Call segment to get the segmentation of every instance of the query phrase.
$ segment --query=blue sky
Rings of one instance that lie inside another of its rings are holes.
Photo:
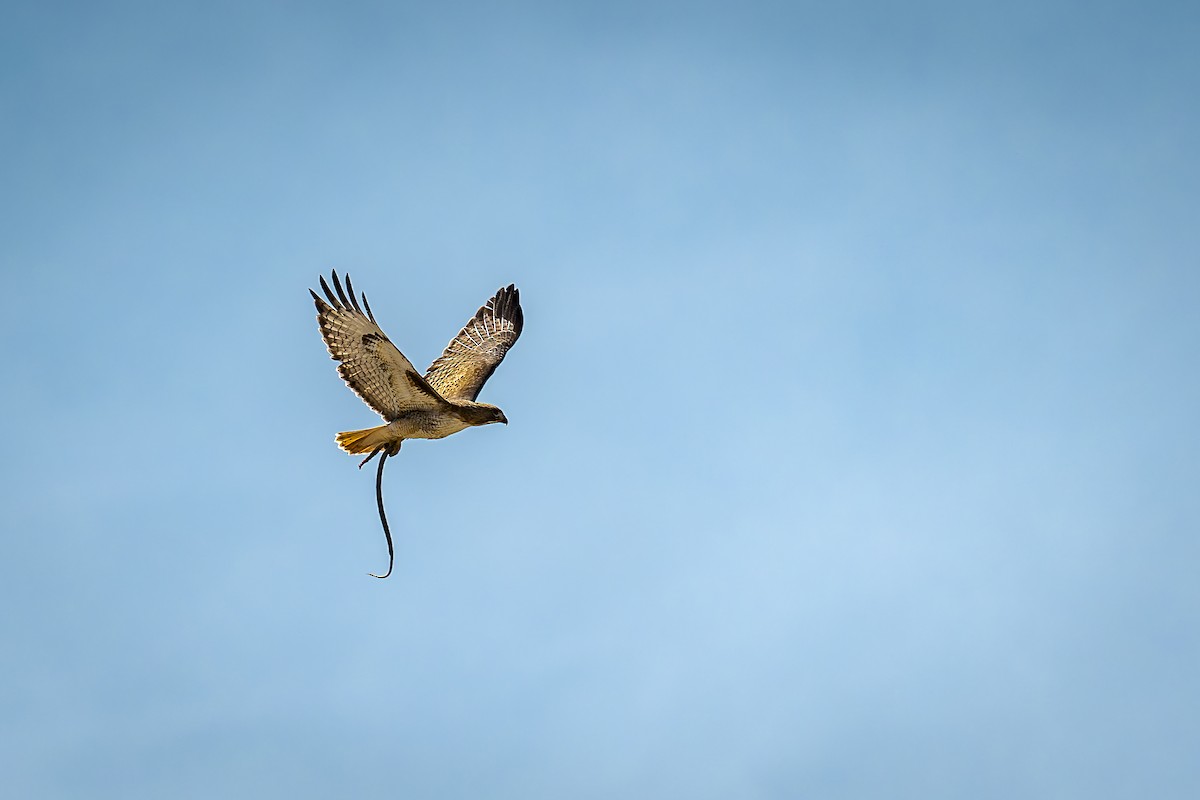
[[[0,766],[15,797],[785,798],[1194,797],[1200,789],[1199,386],[1200,209],[1200,13],[1187,3],[284,4],[9,4],[0,14],[0,255],[7,291],[9,357],[2,396],[5,557],[0,560]],[[483,392],[512,422],[406,446],[384,477],[398,560],[392,580],[367,578],[386,563],[369,474],[333,446],[333,434],[377,419],[339,381],[320,341],[307,289],[332,268],[350,272],[394,342],[423,366],[500,284],[521,287],[527,329]]]

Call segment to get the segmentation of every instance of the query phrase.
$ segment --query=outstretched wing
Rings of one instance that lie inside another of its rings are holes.
[[[332,274],[336,294],[321,276],[320,283],[328,302],[310,290],[316,306],[321,335],[333,359],[341,362],[337,371],[354,392],[369,406],[387,420],[395,419],[405,412],[415,410],[437,410],[446,403],[387,337],[376,323],[364,293],[361,307],[356,297],[348,274],[345,292],[335,270]]]
[[[519,301],[519,291],[511,284],[506,288],[502,288],[482,307],[449,344],[442,355],[432,363],[425,376],[430,385],[446,399],[457,402],[475,400],[484,384],[519,337],[523,327],[523,314]]]

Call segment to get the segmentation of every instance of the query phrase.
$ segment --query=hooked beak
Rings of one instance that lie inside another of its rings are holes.
[[[508,422],[508,421],[505,415],[501,412],[499,421],[507,426]]]

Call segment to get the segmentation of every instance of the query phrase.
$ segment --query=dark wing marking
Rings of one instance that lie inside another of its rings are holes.
[[[523,314],[519,301],[519,293],[513,284],[499,290],[467,323],[459,333],[449,344],[442,355],[432,363],[425,376],[430,385],[444,397],[453,402],[474,401],[487,380],[519,337],[523,327]]]
[[[354,392],[370,407],[389,421],[410,410],[436,410],[444,407],[445,401],[415,369],[411,363],[393,344],[375,322],[364,294],[362,300],[365,312],[356,300],[348,274],[345,291],[335,270],[332,274],[334,291],[322,276],[319,281],[325,295],[325,300],[310,290],[316,306],[321,335],[333,359],[340,362],[338,372]]]

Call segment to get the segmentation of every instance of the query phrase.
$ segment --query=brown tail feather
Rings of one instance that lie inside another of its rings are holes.
[[[356,454],[363,454],[372,452],[379,446],[393,442],[394,438],[387,425],[354,431],[341,432],[336,435],[336,440],[339,447],[349,453]]]

